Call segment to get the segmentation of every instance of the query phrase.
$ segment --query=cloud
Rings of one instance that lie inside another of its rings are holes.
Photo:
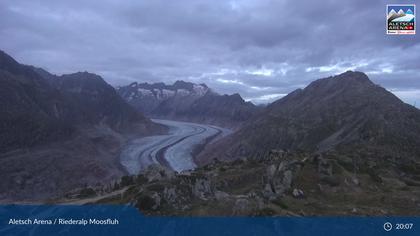
[[[13,0],[2,0],[0,4],[0,47],[23,63],[39,66],[58,74],[86,70],[100,74],[113,85],[123,85],[135,81],[155,82],[160,81],[170,83],[180,79],[207,84],[219,93],[239,93],[245,98],[257,102],[268,102],[307,84],[312,80],[343,72],[348,69],[365,71],[374,82],[384,86],[405,101],[412,103],[419,100],[420,82],[419,74],[420,44],[419,36],[386,36],[385,31],[385,1],[338,1],[328,0],[321,3],[308,0],[284,0],[280,1],[270,0],[227,0],[134,1],[100,0],[88,1],[76,0],[72,1],[38,0],[29,1]]]

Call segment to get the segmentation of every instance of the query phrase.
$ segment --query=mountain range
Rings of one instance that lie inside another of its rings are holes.
[[[119,166],[116,158],[119,147],[124,143],[124,134],[133,133],[145,135],[162,132],[166,129],[153,123],[126,103],[118,95],[114,88],[106,83],[100,76],[85,72],[56,76],[38,68],[20,64],[4,52],[0,50],[0,164],[0,175],[3,180],[0,184],[0,199],[24,199],[28,197],[35,199],[53,195],[86,184],[91,184],[108,181],[125,173]]]
[[[316,80],[303,89],[298,89],[265,107],[258,107],[242,99],[240,95],[219,95],[203,84],[176,81],[173,85],[137,83],[115,89],[94,73],[82,72],[58,76],[36,67],[21,64],[0,50],[0,179],[0,202],[15,202],[27,201],[76,202],[95,203],[118,203],[134,205],[147,214],[196,215],[337,215],[345,214],[378,215],[392,214],[415,215],[420,205],[420,110],[403,102],[389,91],[374,83],[364,73],[349,71],[338,75]],[[167,128],[154,123],[148,117],[192,121],[234,128],[234,132],[209,143],[195,158],[196,169],[177,173],[163,166],[153,164],[137,175],[129,176],[118,160],[121,149],[128,141],[141,137],[168,133]],[[76,193],[76,201],[71,193]]]
[[[347,153],[362,153],[373,158],[398,158],[408,162],[420,157],[420,111],[414,107],[404,103],[394,95],[383,88],[371,82],[364,73],[349,71],[339,75],[314,81],[304,89],[295,90],[283,98],[270,104],[266,109],[257,116],[245,123],[238,131],[215,144],[198,158],[199,162],[211,161],[211,157],[229,160],[245,157],[266,155],[272,149],[299,150],[311,152],[323,152],[331,150]]]
[[[249,102],[245,102],[239,94],[227,95],[221,95],[214,92],[204,84],[197,84],[181,81],[177,81],[172,85],[167,85],[163,83],[156,83],[152,84],[144,83],[133,83],[127,86],[119,87],[117,90],[121,97],[139,111],[150,117],[179,120],[211,124],[229,127],[236,127],[250,118],[260,110],[257,106]]]
[[[418,215],[420,204],[420,110],[403,102],[385,89],[373,83],[364,73],[348,71],[342,74],[314,81],[305,88],[296,90],[269,105],[258,114],[248,120],[235,132],[209,145],[195,160],[199,167],[194,170],[176,173],[162,166],[150,166],[146,171],[135,176],[127,177],[119,184],[131,190],[123,192],[122,197],[115,196],[102,198],[95,203],[113,203],[134,205],[145,214],[155,215],[210,216],[221,215],[226,216],[239,215],[252,216],[283,215],[298,216],[321,216],[353,215],[370,216],[398,215],[411,216]]]

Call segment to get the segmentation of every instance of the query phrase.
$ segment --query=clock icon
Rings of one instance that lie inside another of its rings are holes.
[[[391,223],[387,222],[383,225],[383,227],[385,231],[389,231],[392,230],[392,226],[393,227]]]

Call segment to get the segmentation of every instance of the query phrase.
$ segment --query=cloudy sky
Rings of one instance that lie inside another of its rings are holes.
[[[149,82],[161,81],[170,83],[180,79],[206,84],[220,93],[239,93],[246,99],[258,103],[269,102],[286,94],[297,88],[306,86],[310,81],[349,70],[365,71],[373,81],[387,88],[408,103],[420,105],[420,36],[386,36],[385,29],[386,4],[393,1],[371,0],[325,0],[321,1],[277,0],[206,0],[172,1],[168,0],[132,1],[102,0],[91,1],[79,0],[66,1],[52,0],[0,0],[0,48],[23,63],[38,66],[57,74],[85,71],[97,73],[114,86],[124,85],[134,81]]]

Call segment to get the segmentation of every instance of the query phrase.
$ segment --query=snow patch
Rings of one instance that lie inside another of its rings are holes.
[[[162,97],[165,98],[173,97],[175,95],[175,91],[164,89],[162,91]]]
[[[194,84],[193,86],[193,90],[196,95],[203,96],[208,90],[209,89],[201,85]]]
[[[139,87],[137,91],[143,96],[153,96],[153,95],[152,91],[146,89],[140,88]]]
[[[177,95],[183,96],[187,96],[191,94],[190,93],[188,90],[184,89],[179,89],[176,91]]]
[[[128,101],[129,101],[133,100],[136,96],[135,92],[131,92],[128,97]]]

